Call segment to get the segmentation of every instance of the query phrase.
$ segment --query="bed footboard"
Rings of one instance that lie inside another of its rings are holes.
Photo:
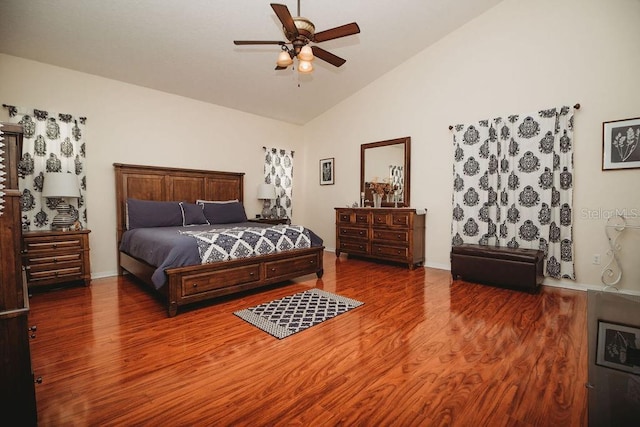
[[[167,311],[169,317],[174,317],[178,312],[179,307],[197,302],[210,300],[221,296],[244,291],[292,279],[309,274],[315,274],[320,279],[323,274],[323,255],[324,247],[314,247],[306,249],[300,249],[268,255],[209,264],[166,269],[168,280],[162,290],[166,300]],[[151,284],[150,266],[125,254],[121,254],[121,267],[146,283]]]

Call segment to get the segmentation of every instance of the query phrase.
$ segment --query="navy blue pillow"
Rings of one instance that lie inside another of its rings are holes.
[[[182,226],[183,222],[182,213],[179,202],[173,201],[153,201],[133,199],[129,198],[127,201],[127,229],[174,226]]]
[[[210,224],[204,215],[204,214],[202,205],[181,202],[179,203],[182,213],[182,225],[185,226],[197,225],[206,224]]]
[[[210,224],[221,224],[232,223],[247,222],[247,216],[243,204],[240,202],[226,202],[224,203],[200,203],[203,207],[204,215]]]

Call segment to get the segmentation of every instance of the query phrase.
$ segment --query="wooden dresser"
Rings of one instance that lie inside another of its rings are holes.
[[[90,283],[89,230],[71,231],[48,231],[27,231],[23,233],[23,261],[26,271],[26,276],[29,288],[54,284],[76,281],[83,281],[86,286]]]
[[[423,265],[425,260],[425,213],[418,213],[414,208],[336,208],[336,255],[340,256],[342,252],[359,256],[407,264],[412,270],[416,265]]]
[[[30,334],[28,322],[29,305],[26,284],[23,279],[20,252],[21,230],[20,192],[18,188],[17,164],[21,156],[22,136],[22,126],[5,124],[0,129],[3,133],[4,153],[2,157],[5,171],[4,209],[0,218],[0,415],[5,424],[25,425],[37,425],[37,417],[34,380],[30,355]]]

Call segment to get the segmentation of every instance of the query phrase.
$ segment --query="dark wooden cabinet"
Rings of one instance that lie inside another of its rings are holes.
[[[89,230],[82,230],[78,231],[28,231],[23,233],[23,259],[29,289],[47,285],[78,281],[83,281],[86,286],[90,283]]]
[[[0,415],[4,421],[18,425],[37,425],[37,418],[34,381],[30,355],[28,315],[29,309],[27,289],[23,277],[20,252],[21,244],[21,217],[17,167],[21,155],[22,139],[22,127],[15,125],[5,124],[0,129],[4,144],[2,157],[5,175],[4,208],[0,217]]]
[[[359,256],[402,263],[406,263],[411,270],[417,265],[425,264],[425,213],[418,213],[415,209],[409,208],[336,208],[336,256],[343,252]]]

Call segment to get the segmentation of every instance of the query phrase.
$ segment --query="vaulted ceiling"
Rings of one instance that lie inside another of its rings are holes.
[[[277,45],[253,46],[234,46],[233,40],[285,40],[280,22],[266,0],[0,0],[0,52],[191,98],[291,123],[305,124],[435,42],[500,2],[493,0],[300,0],[300,14],[314,22],[317,32],[355,21],[360,25],[361,34],[319,43],[320,47],[347,60],[340,69],[316,58],[312,75],[300,75],[292,69],[275,71],[275,62],[280,49]],[[286,5],[293,16],[297,16],[297,2],[292,0],[272,0]]]

